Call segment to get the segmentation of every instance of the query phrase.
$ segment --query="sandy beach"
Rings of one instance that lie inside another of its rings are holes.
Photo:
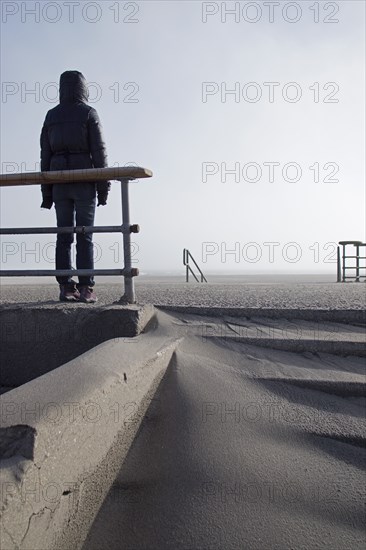
[[[362,283],[337,284],[332,274],[294,275],[210,275],[208,284],[185,283],[185,278],[182,274],[178,276],[156,275],[157,276],[143,275],[136,278],[135,283],[138,303],[145,304],[181,306],[254,308],[325,309],[333,310],[352,309],[366,309],[366,285]],[[20,303],[25,304],[43,303],[47,302],[54,303],[58,301],[58,285],[51,277],[26,278],[3,278],[0,287],[0,304]],[[123,293],[123,277],[97,277],[95,287],[99,305],[108,305],[119,299]]]

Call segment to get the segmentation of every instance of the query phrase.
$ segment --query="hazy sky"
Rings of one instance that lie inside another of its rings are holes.
[[[57,83],[64,70],[80,70],[90,84],[91,103],[97,110],[102,121],[110,166],[134,163],[154,170],[154,178],[131,183],[131,221],[141,225],[141,234],[134,236],[136,265],[143,273],[155,270],[174,271],[181,269],[183,247],[189,248],[205,271],[281,272],[335,271],[334,243],[348,239],[365,240],[364,99],[365,92],[364,45],[365,5],[363,1],[319,2],[245,2],[149,1],[131,2],[2,2],[1,75],[1,172],[39,170],[39,135],[47,110],[57,105]],[[55,210],[40,210],[41,195],[39,186],[1,189],[1,227],[55,225]],[[44,237],[32,236],[2,239],[3,269],[28,267],[53,268],[53,235]],[[115,235],[95,235],[97,268],[121,265],[121,239]],[[97,208],[96,225],[119,224],[121,215],[119,183],[114,181],[107,206]]]

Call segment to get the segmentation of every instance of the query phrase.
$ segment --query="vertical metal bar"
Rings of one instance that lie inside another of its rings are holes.
[[[189,267],[188,265],[189,261],[188,254],[188,250],[184,248],[183,251],[183,263],[186,267],[186,281],[188,284],[189,280]]]
[[[337,249],[337,282],[341,282],[341,261],[340,250],[340,246],[338,246]]]
[[[130,226],[129,194],[129,179],[121,179],[121,191],[122,213],[122,225]],[[131,232],[123,234],[124,263],[125,269],[131,271],[132,266],[131,251]],[[131,304],[136,302],[133,276],[124,276],[124,298],[126,302]]]
[[[360,264],[359,263],[360,256],[359,245],[356,245],[356,256],[357,254],[356,263],[356,282],[360,282],[359,273]]]
[[[345,260],[345,245],[342,245],[342,255],[343,253],[342,260],[342,282],[345,282],[346,280]]]

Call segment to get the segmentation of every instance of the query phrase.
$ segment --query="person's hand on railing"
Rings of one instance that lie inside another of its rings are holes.
[[[107,204],[108,192],[107,193],[99,192],[101,193],[97,193],[98,202],[97,205],[98,206],[102,205],[103,206]]]
[[[97,195],[98,201],[97,206],[103,205],[103,206],[107,204],[107,200],[111,185],[110,181],[98,181],[97,184]]]
[[[53,203],[53,199],[50,197],[44,197],[42,201],[41,208],[50,209],[52,208]]]

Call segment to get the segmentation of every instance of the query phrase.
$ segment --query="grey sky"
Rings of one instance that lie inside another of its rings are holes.
[[[183,247],[188,247],[208,271],[335,271],[333,243],[343,239],[364,239],[364,147],[365,116],[364,2],[223,2],[229,10],[239,4],[239,11],[223,22],[222,2],[174,1],[148,2],[74,2],[74,22],[70,22],[70,2],[40,2],[39,22],[17,2],[2,2],[1,95],[1,170],[38,170],[40,130],[47,110],[53,107],[59,75],[65,70],[81,70],[90,84],[91,99],[102,120],[110,165],[134,163],[153,169],[154,179],[131,184],[132,222],[141,224],[141,233],[135,237],[137,266],[144,272],[158,269],[173,271],[180,268]],[[40,210],[41,190],[37,186],[1,190],[1,226],[55,225],[55,212]],[[17,268],[27,258],[29,266],[48,267],[53,247],[44,247],[55,237],[33,237],[3,238],[17,244],[3,247],[3,269]],[[96,236],[98,267],[113,267],[121,249],[115,236]],[[120,184],[113,182],[108,206],[97,209],[96,225],[120,223]],[[273,23],[269,21],[269,3],[274,7]],[[36,246],[36,254],[27,256],[24,251]],[[26,2],[27,9],[37,9],[36,2]],[[236,250],[236,254],[225,255],[225,249]],[[235,172],[223,176],[224,167]],[[25,92],[35,88],[34,95]]]

